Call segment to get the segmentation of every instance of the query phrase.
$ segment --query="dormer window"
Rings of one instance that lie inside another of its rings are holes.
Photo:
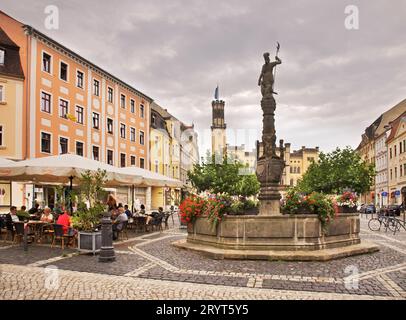
[[[5,61],[5,51],[4,49],[0,49],[0,65],[4,65]]]

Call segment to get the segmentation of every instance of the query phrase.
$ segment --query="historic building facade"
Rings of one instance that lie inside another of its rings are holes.
[[[405,99],[382,114],[369,126],[365,130],[361,137],[361,141],[356,150],[364,161],[374,166],[376,171],[374,182],[369,191],[361,196],[360,202],[368,204],[373,204],[380,206],[393,203],[393,195],[390,189],[390,184],[394,189],[394,181],[391,182],[389,165],[394,161],[390,154],[390,150],[388,146],[388,136],[390,135],[391,123],[405,112],[406,108],[406,99]],[[394,177],[394,167],[392,174]]]
[[[406,110],[403,114],[390,123],[390,132],[386,142],[389,156],[388,167],[388,190],[389,204],[406,205]]]
[[[5,62],[10,61],[13,51],[19,51],[19,60],[23,77],[11,78],[3,82],[4,97],[9,101],[15,100],[14,123],[7,121],[1,138],[6,142],[13,138],[13,143],[5,147],[0,147],[0,155],[12,159],[27,159],[67,153],[72,153],[119,167],[135,166],[149,170],[149,150],[150,106],[152,99],[132,86],[128,84],[59,43],[31,27],[23,24],[0,11],[0,27],[3,39],[8,39],[13,43],[5,46]],[[28,206],[34,197],[47,205],[53,194],[47,195],[46,188],[27,186],[24,198]],[[118,197],[124,200],[129,198],[127,188],[117,189]],[[7,112],[7,105],[0,105],[0,112]],[[2,121],[9,117],[2,117]]]

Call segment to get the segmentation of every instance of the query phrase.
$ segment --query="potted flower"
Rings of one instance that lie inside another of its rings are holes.
[[[98,169],[98,172],[93,172],[87,171],[81,175],[80,188],[80,192],[78,195],[78,208],[72,217],[72,221],[74,228],[78,230],[78,247],[79,251],[90,252],[94,254],[100,250],[101,246],[101,235],[100,226],[103,213],[108,208],[99,200],[105,197],[105,192],[102,188],[106,181],[106,171]]]
[[[336,198],[336,202],[339,214],[340,213],[351,213],[356,212],[357,200],[357,198],[353,193],[349,192],[344,192],[344,193]]]

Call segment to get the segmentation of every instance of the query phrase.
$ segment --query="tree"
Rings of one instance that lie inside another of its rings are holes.
[[[201,164],[195,164],[192,170],[188,172],[188,177],[194,188],[196,188],[198,192],[208,191],[214,193],[226,193],[230,195],[241,196],[247,197],[252,195],[256,195],[259,191],[259,183],[255,174],[242,174],[243,170],[246,167],[241,163],[231,158],[224,157],[221,161],[216,160],[215,155],[207,157],[206,161]]]
[[[358,153],[354,151],[351,147],[348,146],[342,150],[338,148],[332,152],[328,153],[320,153],[319,162],[313,162],[298,184],[298,189],[303,192],[310,193],[314,191],[332,194],[343,193],[346,189],[361,194],[368,191],[373,183],[375,172],[374,166],[363,161]]]

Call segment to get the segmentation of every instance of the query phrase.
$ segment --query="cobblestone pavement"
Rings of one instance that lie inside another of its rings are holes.
[[[368,231],[367,218],[361,218],[362,239],[376,242],[380,247],[380,252],[325,262],[240,261],[236,260],[213,260],[202,255],[173,247],[172,242],[186,236],[185,231],[175,228],[159,233],[144,234],[115,244],[117,261],[112,263],[98,263],[97,256],[87,255],[80,255],[71,250],[62,251],[55,248],[51,250],[46,246],[31,246],[27,252],[23,251],[21,246],[9,245],[0,246],[0,299],[20,298],[25,299],[51,298],[62,299],[156,299],[406,299],[406,231],[396,234]],[[57,290],[50,289],[54,283],[54,275],[57,274]]]

